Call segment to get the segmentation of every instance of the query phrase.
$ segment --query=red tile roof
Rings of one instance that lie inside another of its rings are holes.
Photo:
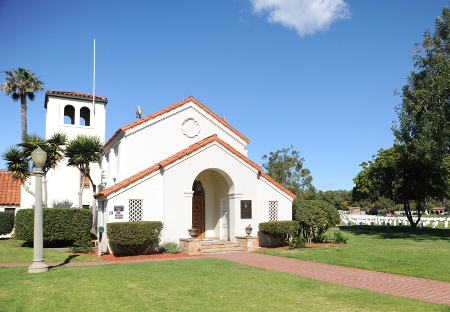
[[[248,144],[251,141],[234,128],[228,124],[225,120],[225,118],[221,118],[201,103],[191,96],[187,98],[182,100],[155,113],[142,118],[135,121],[118,129],[112,136],[105,145],[107,145],[116,137],[121,133],[125,132],[127,130],[137,126],[166,113],[175,109],[189,102],[193,102],[212,116],[219,122],[227,128],[233,132]]]
[[[101,196],[107,196],[120,190],[156,171],[188,155],[213,142],[217,142],[251,166],[257,170],[259,174],[271,183],[290,196],[295,200],[296,196],[286,188],[274,180],[268,175],[262,171],[262,168],[222,140],[215,135],[211,136],[206,138],[177,153],[170,157],[138,173],[94,195],[95,199]]]
[[[0,171],[0,204],[5,205],[20,205],[21,181],[13,179],[13,173],[8,171]]]
[[[95,97],[91,94],[84,93],[78,92],[68,91],[48,90],[45,93],[45,108],[47,108],[47,96],[52,95],[56,95],[56,96],[60,95],[66,97],[78,97],[91,100]],[[108,102],[108,99],[103,96],[97,95],[96,94],[95,99],[104,102]]]

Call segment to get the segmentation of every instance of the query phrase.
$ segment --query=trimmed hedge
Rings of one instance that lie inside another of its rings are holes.
[[[159,221],[141,221],[137,222],[123,222],[107,223],[107,234],[110,243],[120,248],[126,249],[133,254],[145,254],[150,252],[152,248],[159,244],[161,232],[163,228],[163,223]]]
[[[284,246],[291,238],[297,236],[300,230],[300,226],[298,221],[271,221],[267,222],[259,223],[259,230],[264,234],[266,234],[277,240],[279,244]]]
[[[89,210],[81,209],[53,208],[43,208],[43,238],[44,244],[51,245],[55,245],[66,244],[84,245],[89,242],[91,238],[90,234],[90,230],[92,226],[92,214]],[[15,238],[29,242],[34,241],[34,209],[22,209],[17,211],[15,223]]]
[[[0,212],[0,235],[5,235],[11,233],[14,227],[14,218],[15,216],[14,212],[7,211],[5,212]]]

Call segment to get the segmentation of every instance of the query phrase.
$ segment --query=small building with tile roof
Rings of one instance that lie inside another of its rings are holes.
[[[20,207],[21,201],[21,181],[13,179],[13,174],[12,172],[0,170],[0,211],[14,211]]]
[[[251,141],[193,97],[189,97],[155,113],[137,120],[118,129],[105,144],[103,164],[103,177],[101,190],[93,196],[97,199],[99,209],[98,224],[106,229],[102,244],[106,252],[107,233],[107,224],[111,222],[138,221],[163,221],[162,242],[173,241],[188,237],[188,229],[192,227],[197,230],[197,238],[235,241],[237,236],[244,236],[246,226],[251,225],[256,229],[261,222],[280,220],[292,220],[292,201],[296,196],[274,180],[263,171],[261,167],[247,157],[247,144]]]

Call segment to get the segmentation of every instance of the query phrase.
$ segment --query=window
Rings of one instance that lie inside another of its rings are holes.
[[[80,125],[85,126],[90,126],[90,109],[86,107],[82,107],[80,110]]]
[[[278,201],[269,201],[268,205],[269,221],[278,221]]]
[[[74,125],[75,119],[75,110],[73,106],[71,105],[66,105],[64,108],[64,124],[69,124]]]
[[[143,208],[143,200],[141,199],[129,199],[129,221],[131,222],[136,221],[140,221],[142,220]]]

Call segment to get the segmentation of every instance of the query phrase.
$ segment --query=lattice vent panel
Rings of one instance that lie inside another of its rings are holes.
[[[269,201],[269,221],[278,221],[278,201]]]
[[[129,202],[129,221],[142,221],[143,209],[143,200],[141,199],[130,199]]]

